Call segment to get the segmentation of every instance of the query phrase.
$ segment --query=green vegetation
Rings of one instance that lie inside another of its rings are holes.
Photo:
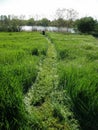
[[[98,98],[98,91],[97,93],[98,82],[98,42],[94,37],[86,35],[69,35],[50,33],[52,34],[48,33],[49,37],[51,37],[52,42],[55,43],[55,46],[58,53],[59,61],[58,65],[59,83],[59,87],[62,87],[65,91],[66,89],[71,99],[72,104],[71,109],[74,113],[79,122],[82,129],[85,130],[97,130],[98,128],[98,102],[97,104]]]
[[[66,31],[67,33],[71,30],[69,29],[74,29],[76,32],[77,33],[91,34],[92,35],[98,37],[98,20],[97,20],[92,17],[85,17],[78,19],[76,19],[78,14],[74,9],[68,9],[64,8],[60,9],[60,8],[56,10],[55,19],[51,21],[50,20],[46,18],[41,18],[43,19],[36,20],[32,17],[29,19],[25,19],[25,16],[24,15],[18,16],[11,15],[5,16],[7,15],[1,15],[0,18],[0,32],[18,32],[22,31],[22,26],[26,26],[24,25],[31,26],[42,26],[44,27],[49,26],[53,26],[58,27],[58,31],[60,32],[61,31],[60,27],[66,27]],[[35,30],[36,32],[36,29]]]
[[[82,33],[92,34],[97,36],[98,34],[98,27],[97,29],[98,24],[97,20],[95,20],[91,17],[85,17],[83,18],[82,18],[76,21],[76,23],[78,30]]]
[[[19,33],[0,33],[0,113],[0,129],[3,130],[65,130],[98,130],[98,102],[97,104],[98,96],[97,90],[98,82],[98,42],[95,38],[90,35],[67,35],[59,33],[46,33],[46,35],[42,35],[38,32],[26,33],[26,32]]]
[[[38,66],[39,62],[41,62],[46,55],[48,44],[41,34],[37,33],[1,33],[0,36],[0,113],[0,129],[3,130],[11,130],[15,129],[18,130],[25,129],[27,130],[28,122],[29,121],[28,119],[29,117],[26,112],[23,100],[24,95],[28,90],[35,80],[37,76]]]
[[[33,120],[31,122],[32,126],[31,124],[32,129],[45,130],[67,130],[78,130],[78,124],[69,108],[70,108],[70,105],[68,101],[70,101],[70,100],[66,94],[66,91],[61,90],[63,89],[58,88],[58,83],[57,64],[57,54],[54,45],[49,42],[49,40],[48,39],[49,45],[49,47],[47,52],[47,56],[44,60],[42,65],[39,67],[40,69],[37,79],[35,83],[25,98],[25,102],[27,110],[32,116]]]

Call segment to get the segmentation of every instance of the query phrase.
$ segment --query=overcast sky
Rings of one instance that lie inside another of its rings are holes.
[[[45,17],[50,18],[48,19],[54,18],[55,11],[59,8],[68,8],[66,9],[72,8],[76,10],[79,14],[79,17],[90,16],[91,16],[98,19],[98,0],[0,0],[0,15],[6,15],[10,14],[13,15],[11,14],[18,15],[23,15],[30,16],[30,15],[37,19],[38,18]]]

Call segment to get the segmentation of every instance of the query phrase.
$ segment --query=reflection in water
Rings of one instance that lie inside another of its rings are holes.
[[[48,31],[61,32],[66,32],[75,33],[74,29],[72,28],[68,28],[68,29],[65,27],[56,27],[48,26],[50,27],[37,26],[22,26],[21,30],[24,31],[44,31],[42,30]]]

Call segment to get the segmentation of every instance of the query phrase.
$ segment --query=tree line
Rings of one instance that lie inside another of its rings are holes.
[[[21,31],[21,27],[26,25],[29,26],[53,26],[60,27],[73,28],[79,33],[86,33],[96,35],[98,35],[98,21],[91,17],[86,17],[78,19],[77,20],[78,12],[73,9],[64,9],[66,8],[60,9],[61,8],[57,9],[55,13],[55,17],[54,20],[50,20],[46,18],[41,18],[43,19],[36,20],[32,17],[28,19],[27,18],[26,20],[24,15],[19,16],[11,15],[1,15],[0,18],[0,32],[4,31],[5,32],[17,32]]]

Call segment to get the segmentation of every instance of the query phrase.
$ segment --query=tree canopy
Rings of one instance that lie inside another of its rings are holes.
[[[77,27],[80,32],[85,33],[91,34],[95,31],[96,21],[97,20],[95,20],[91,17],[84,17],[78,20],[77,21]]]
[[[46,18],[43,18],[38,20],[38,19],[36,20],[32,17],[28,18],[30,19],[25,19],[25,18],[24,14],[23,16],[17,16],[11,15],[5,16],[7,15],[1,15],[0,18],[0,31],[13,32],[21,31],[21,27],[25,25],[30,26],[51,26],[62,27],[66,27],[67,29],[72,28],[76,28],[79,32],[83,33],[92,34],[98,36],[98,21],[91,17],[84,17],[77,20],[76,18],[77,16],[77,12],[75,10],[71,9],[67,9],[63,8],[65,9],[58,9],[56,12],[56,16],[54,20],[50,20]]]

